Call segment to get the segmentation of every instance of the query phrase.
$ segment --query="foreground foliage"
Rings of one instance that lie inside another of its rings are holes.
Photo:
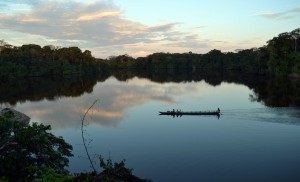
[[[0,169],[0,176],[4,176],[10,181],[30,181],[40,176],[43,172],[45,167],[53,169],[57,174],[67,174],[68,171],[65,168],[69,163],[68,157],[72,156],[71,152],[72,146],[64,141],[63,137],[57,137],[50,133],[51,127],[40,124],[34,123],[30,125],[27,123],[13,120],[13,113],[9,112],[2,117],[0,117],[0,162],[1,160]]]
[[[56,182],[74,181],[79,182],[83,181],[87,182],[98,181],[125,181],[123,182],[147,181],[134,176],[131,169],[126,168],[124,160],[119,163],[113,163],[110,157],[106,163],[100,155],[100,167],[104,169],[101,173],[93,172],[81,173],[76,175],[72,175],[64,168],[68,166],[68,157],[72,156],[72,146],[64,141],[63,137],[57,137],[50,133],[51,127],[40,124],[34,123],[30,125],[26,122],[16,121],[13,112],[9,111],[0,117],[0,182],[11,181],[17,181]]]
[[[116,161],[113,165],[111,158],[108,158],[106,162],[105,161],[101,156],[99,157],[100,163],[100,167],[104,170],[100,173],[93,172],[89,173],[82,173],[78,174],[74,180],[75,182],[79,182],[83,181],[88,182],[105,181],[106,182],[111,181],[115,182],[119,181],[128,182],[145,182],[150,181],[152,180],[145,179],[141,179],[136,176],[132,174],[132,169],[126,168],[125,165],[125,159],[118,163]]]

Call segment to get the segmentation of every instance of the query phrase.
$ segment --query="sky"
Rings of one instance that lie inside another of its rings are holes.
[[[0,0],[0,39],[16,47],[25,44],[52,45],[66,47],[77,46],[83,50],[91,50],[93,55],[98,58],[105,58],[112,56],[126,54],[136,57],[145,56],[157,52],[183,53],[191,51],[195,53],[206,53],[213,49],[218,49],[224,52],[263,46],[269,40],[281,33],[288,32],[300,27],[300,0],[255,0],[249,1],[237,0],[152,0],[28,0]]]

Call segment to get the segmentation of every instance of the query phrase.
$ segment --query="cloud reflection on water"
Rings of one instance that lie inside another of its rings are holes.
[[[94,88],[92,94],[83,94],[82,96],[73,98],[69,97],[64,97],[54,101],[49,101],[45,100],[37,102],[29,102],[17,104],[16,109],[25,113],[32,118],[32,121],[41,122],[45,124],[50,124],[54,129],[71,128],[79,128],[81,123],[81,118],[86,110],[96,99],[100,99],[100,103],[96,104],[91,110],[86,120],[90,125],[100,125],[106,127],[117,127],[124,118],[129,110],[151,101],[157,101],[159,102],[173,104],[177,102],[176,97],[187,94],[191,94],[199,91],[199,87],[203,86],[202,82],[191,84],[183,84],[173,83],[161,84],[150,81],[146,79],[140,79],[136,78],[129,80],[126,82],[118,82],[115,78],[111,78],[102,83],[98,83]]]

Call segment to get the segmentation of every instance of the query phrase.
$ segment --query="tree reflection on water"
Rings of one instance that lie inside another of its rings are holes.
[[[263,104],[269,107],[300,107],[300,79],[291,79],[284,77],[269,77],[243,74],[234,72],[206,72],[200,71],[188,73],[181,73],[177,74],[165,72],[152,73],[142,72],[123,71],[121,72],[113,72],[109,74],[84,76],[84,77],[76,75],[65,78],[57,77],[47,77],[21,78],[9,80],[0,83],[0,104],[7,104],[13,106],[19,102],[32,101],[40,101],[44,99],[50,100],[54,100],[60,97],[78,97],[85,93],[91,93],[97,82],[106,82],[104,81],[112,75],[120,81],[126,81],[135,77],[144,78],[157,83],[167,83],[171,82],[175,83],[190,82],[197,82],[204,81],[210,85],[217,86],[223,82],[239,84],[243,84],[254,92],[249,97],[249,99],[254,102],[263,102]]]

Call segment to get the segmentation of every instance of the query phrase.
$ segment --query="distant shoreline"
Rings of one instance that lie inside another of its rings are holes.
[[[145,72],[151,72],[156,73],[165,70],[176,73],[185,72],[191,72],[201,69],[214,72],[225,70],[235,70],[244,73],[259,74],[275,76],[284,76],[299,77],[300,73],[300,27],[290,32],[280,34],[267,42],[267,45],[257,48],[238,50],[235,52],[224,52],[214,49],[205,54],[196,54],[191,52],[183,53],[154,53],[145,57],[134,58],[126,54],[125,55],[113,56],[106,59],[98,59],[94,58],[89,50],[82,51],[77,47],[65,47],[61,48],[54,46],[46,46],[42,47],[38,45],[32,44],[23,45],[19,47],[9,45],[2,40],[0,48],[0,80],[4,80],[13,77],[40,76],[53,75],[90,74],[103,73],[121,69],[126,70],[130,69]]]

